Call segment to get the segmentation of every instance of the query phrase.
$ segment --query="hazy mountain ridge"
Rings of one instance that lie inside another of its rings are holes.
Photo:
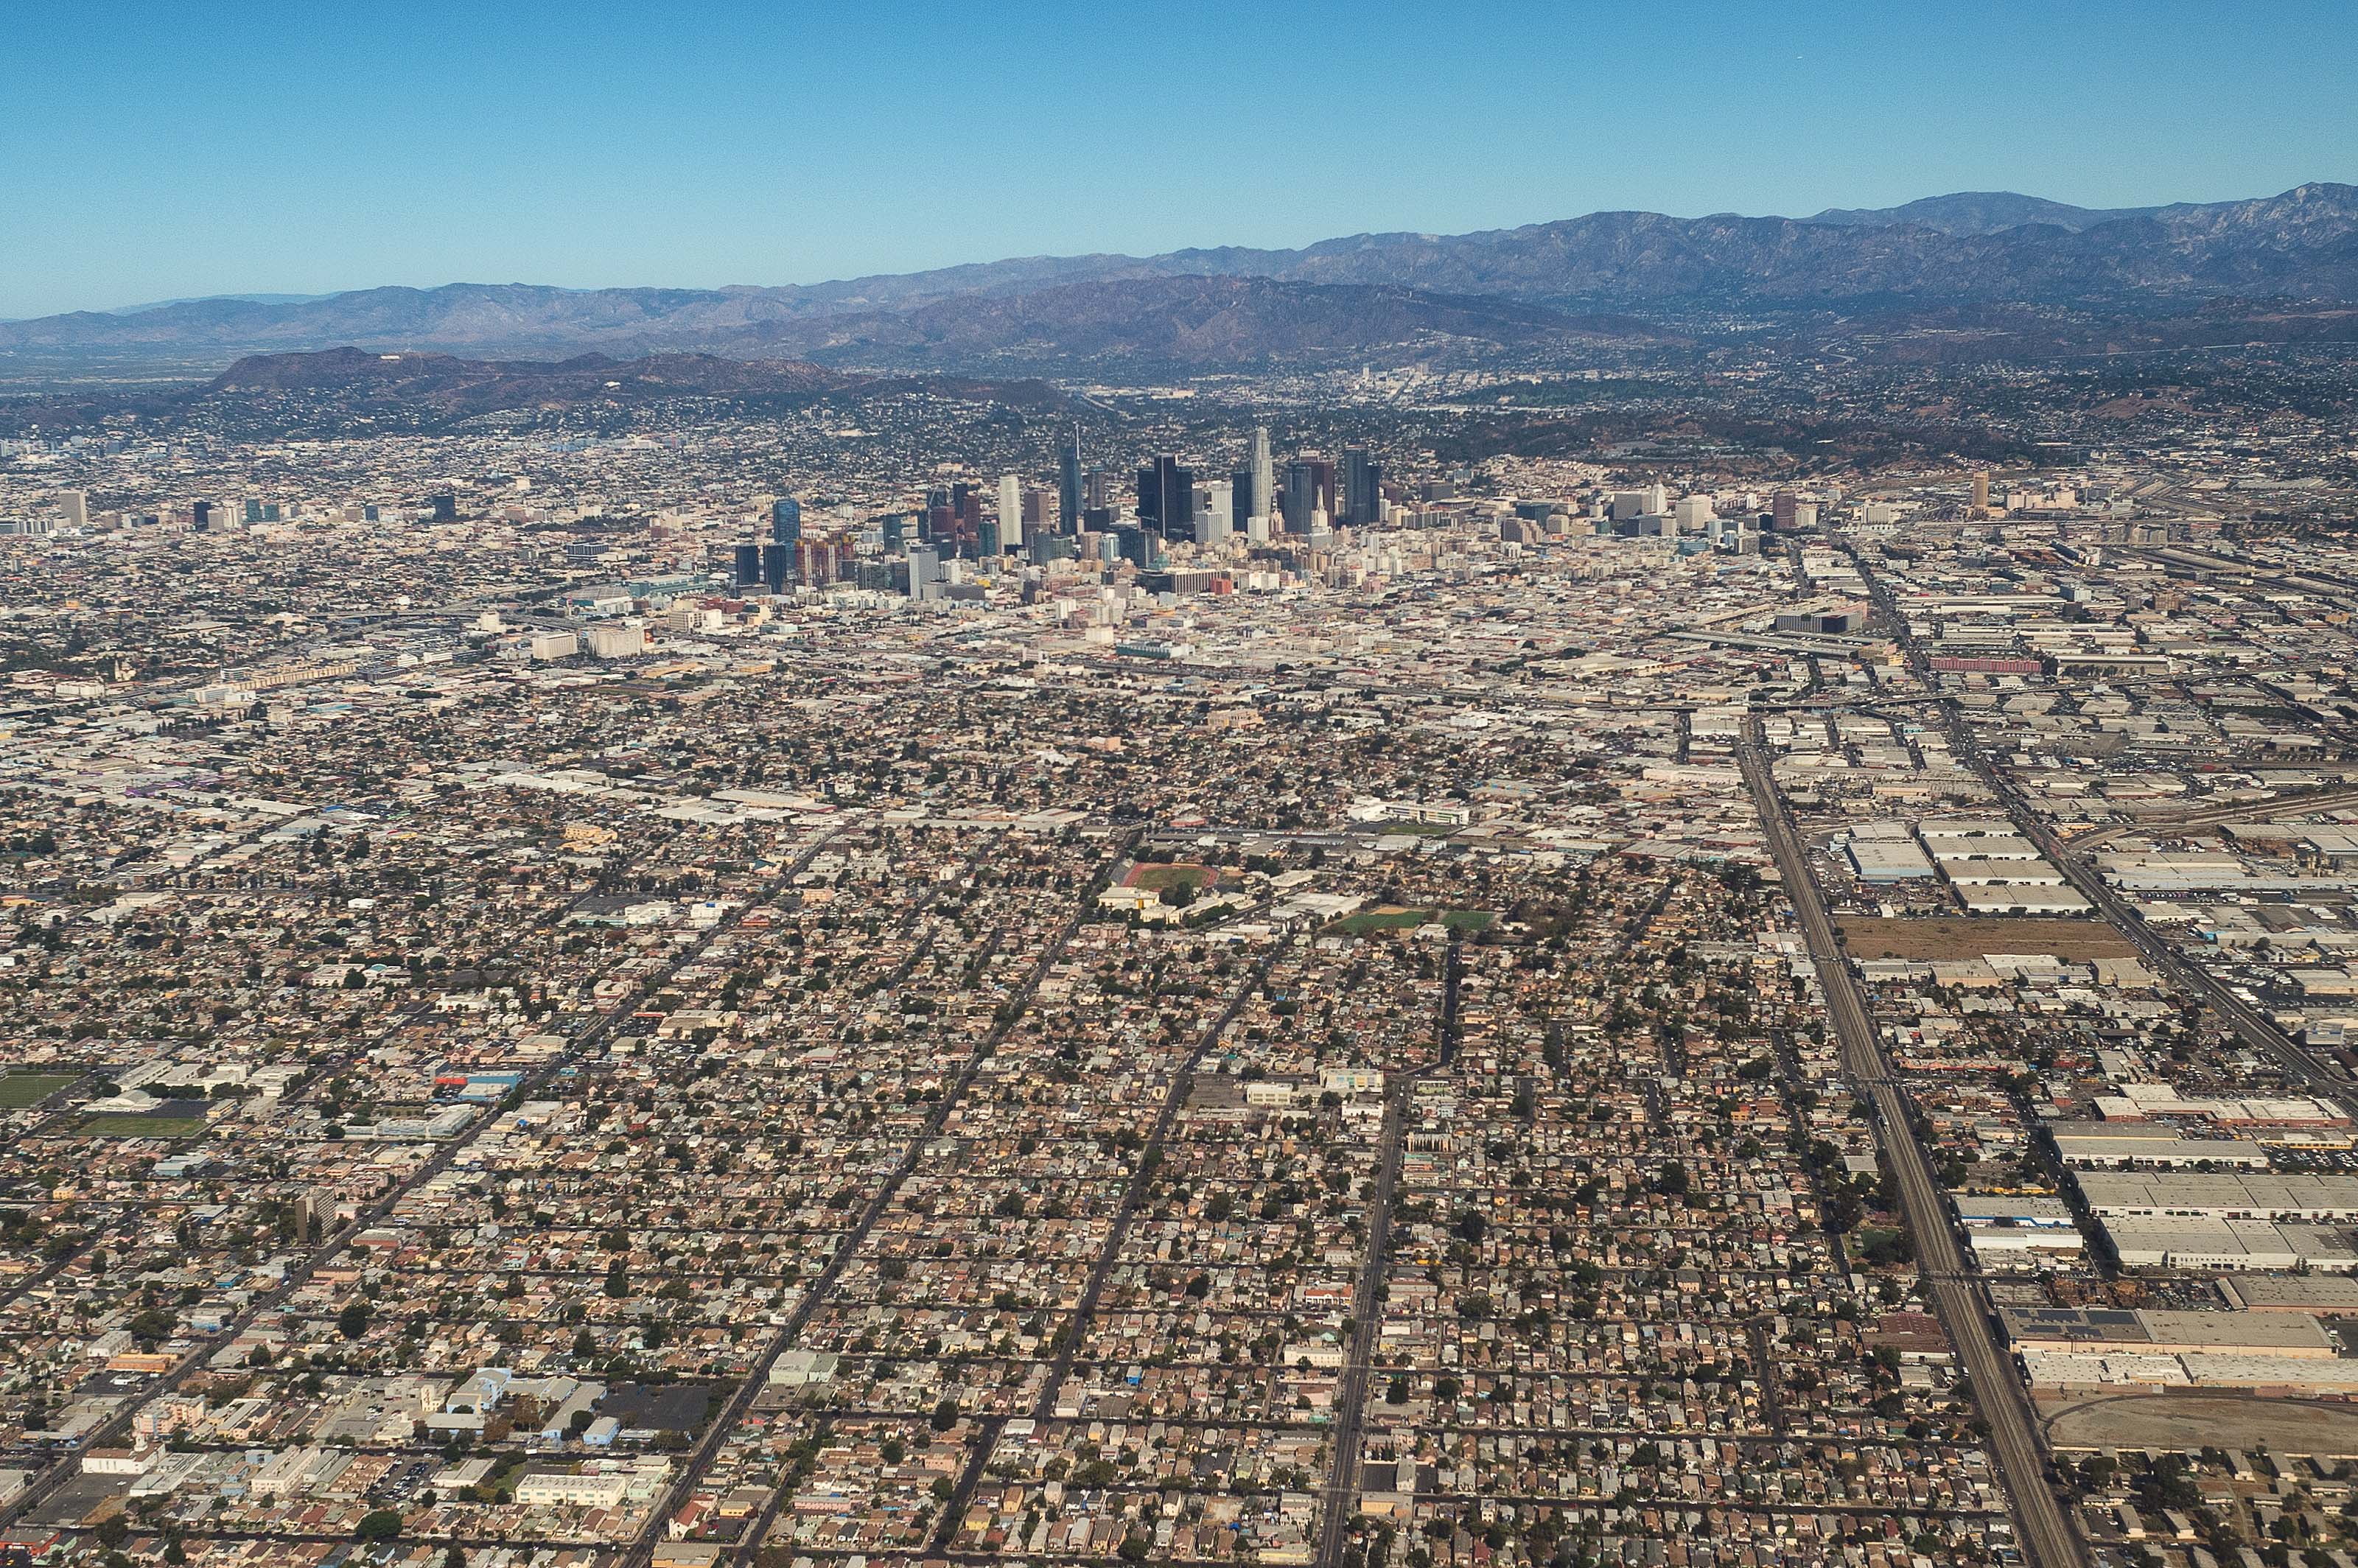
[[[1650,336],[1635,321],[1572,317],[1554,310],[1496,298],[1454,298],[1388,286],[1301,284],[1264,278],[1182,274],[1177,276],[1088,280],[1032,291],[966,295],[931,301],[901,312],[882,312],[803,324],[780,335],[817,357],[877,355],[916,362],[1013,356],[1039,359],[1133,359],[1183,365],[1236,364],[1304,355],[1360,352],[1451,342],[1516,346],[1582,337]]]
[[[1827,209],[1801,221],[1812,223],[1865,226],[1918,225],[1952,234],[1985,234],[2034,223],[2079,232],[2112,221],[2152,216],[2165,210],[2159,207],[2092,209],[2008,191],[1961,192],[1916,200],[1896,207],[1878,209]]]
[[[2222,297],[2358,301],[2358,188],[2320,182],[2254,200],[2115,210],[2082,209],[2005,192],[1961,193],[1881,210],[1830,211],[1812,219],[1613,212],[1455,236],[1398,232],[1341,236],[1292,251],[1219,246],[1152,255],[1035,256],[788,287],[567,289],[524,284],[375,288],[285,303],[224,297],[160,306],[128,315],[88,311],[0,324],[0,351],[26,356],[201,359],[342,346],[529,356],[689,354],[933,365],[1017,356],[1044,362],[1114,356],[1203,366],[1452,343],[1508,345],[1637,331],[1636,323],[1574,319],[1562,312],[1731,310],[1856,312],[2016,303],[2171,315]]]

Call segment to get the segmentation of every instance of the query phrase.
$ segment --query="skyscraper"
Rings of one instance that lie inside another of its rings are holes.
[[[779,497],[773,504],[772,543],[789,546],[799,542],[802,536],[801,522],[802,509],[799,503],[792,496]]]
[[[1081,529],[1084,506],[1080,428],[1076,421],[1070,444],[1060,460],[1059,479],[1059,508],[1058,525],[1061,532],[1068,535],[1076,534]]]
[[[1347,450],[1345,463],[1345,502],[1342,519],[1352,526],[1370,526],[1379,524],[1382,519],[1381,468],[1367,451]]]
[[[940,556],[934,548],[925,546],[911,546],[907,553],[908,596],[916,599],[939,596],[928,591],[940,582]]]
[[[1335,516],[1335,473],[1332,462],[1316,459],[1296,459],[1288,465],[1283,504],[1285,532],[1308,535],[1313,530],[1313,514],[1323,510],[1330,520]]]
[[[1195,533],[1196,542],[1200,544],[1217,544],[1228,538],[1235,530],[1234,492],[1232,481],[1215,481],[1209,485],[1206,503],[1198,513]]]
[[[61,492],[58,500],[66,524],[74,528],[86,528],[88,522],[86,493],[79,489]]]
[[[1179,465],[1174,457],[1166,454],[1157,457],[1152,466],[1137,470],[1137,509],[1141,525],[1166,538],[1193,539],[1194,535],[1194,473]]]
[[[1249,464],[1251,485],[1249,500],[1240,507],[1245,517],[1271,515],[1276,507],[1273,463],[1268,427],[1260,425],[1254,429]]]
[[[1987,470],[1978,470],[1972,476],[1971,499],[1971,515],[1976,518],[1985,517],[1989,510],[1990,483]]]
[[[998,528],[1001,548],[1020,551],[1023,543],[1023,514],[1021,481],[1016,474],[1010,472],[1000,476],[998,496]]]
[[[761,546],[756,543],[734,545],[732,554],[732,581],[734,586],[741,589],[758,587],[762,581]]]

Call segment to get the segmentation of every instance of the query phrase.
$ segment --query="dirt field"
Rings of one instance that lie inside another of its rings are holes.
[[[1126,884],[1158,892],[1182,884],[1199,889],[1216,880],[1216,873],[1210,869],[1195,863],[1150,863],[1135,866],[1124,880]]]
[[[2039,1412],[2052,1445],[2061,1450],[2145,1449],[2152,1452],[2196,1450],[2203,1446],[2263,1449],[2271,1454],[2358,1458],[2358,1407],[2227,1393],[2156,1393],[2093,1396],[2039,1401]]]
[[[1886,957],[1929,960],[1975,957],[1993,953],[2045,954],[2067,960],[2135,956],[2135,948],[2103,921],[2058,918],[2012,917],[1929,917],[1925,918],[1844,919],[1838,924],[1852,956],[1863,958]]]
[[[1437,919],[1444,925],[1458,931],[1477,932],[1489,926],[1497,917],[1493,911],[1436,911],[1422,908],[1410,909],[1386,905],[1338,920],[1328,929],[1339,934],[1354,935],[1418,927]]]

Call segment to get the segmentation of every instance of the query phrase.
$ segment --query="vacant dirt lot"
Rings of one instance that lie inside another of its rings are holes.
[[[2049,955],[2067,960],[2136,956],[2133,946],[2102,921],[2053,918],[2009,918],[1928,917],[1844,920],[1838,925],[1853,957],[1932,960],[1975,957],[1993,953]]]
[[[2272,1454],[2342,1457],[2358,1456],[2358,1407],[2227,1393],[2155,1393],[2039,1400],[2039,1411],[2053,1445],[2061,1449],[2143,1449],[2154,1452],[2195,1450],[2204,1446],[2266,1450]]]

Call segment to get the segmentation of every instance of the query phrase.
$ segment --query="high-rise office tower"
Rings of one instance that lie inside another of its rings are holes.
[[[825,538],[805,537],[795,547],[796,575],[804,585],[815,588],[824,586],[835,580],[835,552],[832,543]]]
[[[1985,517],[1989,510],[1990,482],[1987,470],[1976,470],[1972,477],[1971,502],[1971,512],[1975,518]]]
[[[1324,512],[1330,519],[1335,514],[1335,473],[1332,462],[1315,459],[1296,459],[1288,464],[1283,499],[1284,528],[1290,534],[1312,533],[1314,513]]]
[[[1380,524],[1382,516],[1381,466],[1365,450],[1350,450],[1346,453],[1343,521],[1351,526],[1373,526]]]
[[[1001,548],[1021,551],[1023,541],[1023,512],[1021,481],[1016,474],[1010,472],[1000,476],[998,493],[998,529]]]
[[[1260,425],[1254,429],[1249,467],[1251,477],[1251,489],[1249,503],[1242,508],[1245,517],[1271,514],[1276,509],[1273,462],[1268,428]]]
[[[1061,532],[1068,535],[1077,533],[1081,529],[1084,506],[1082,461],[1080,447],[1080,430],[1077,421],[1074,427],[1070,444],[1061,457],[1059,471],[1059,506],[1058,525]]]
[[[925,598],[930,586],[940,582],[941,557],[934,548],[923,546],[912,546],[907,552],[908,592],[910,598]]]
[[[1209,485],[1206,503],[1199,513],[1195,536],[1198,543],[1219,544],[1232,535],[1236,524],[1233,481],[1215,481]]]
[[[86,492],[78,490],[61,492],[59,500],[65,524],[77,528],[86,528],[88,521],[87,501]]]
[[[802,509],[800,503],[792,496],[779,497],[773,504],[771,543],[783,546],[792,546],[799,542],[802,536]]]
[[[1137,509],[1141,525],[1167,538],[1193,539],[1194,475],[1169,455],[1163,455],[1137,472]]]
[[[741,589],[754,588],[762,583],[761,546],[756,543],[734,545],[732,554],[732,584]]]
[[[782,593],[795,567],[795,545],[773,542],[761,546],[761,579],[772,594]]]

